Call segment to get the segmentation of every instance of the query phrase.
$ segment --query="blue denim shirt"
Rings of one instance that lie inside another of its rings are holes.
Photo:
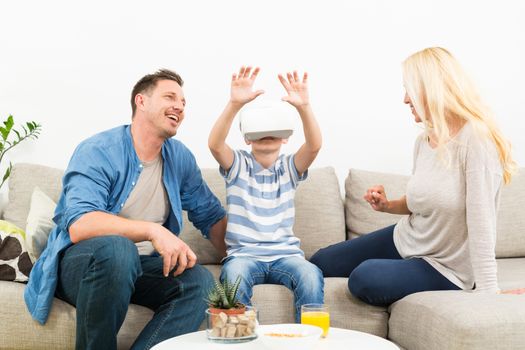
[[[122,208],[137,181],[142,170],[142,166],[133,146],[129,125],[118,127],[98,134],[82,142],[75,150],[63,178],[63,189],[53,219],[56,225],[49,235],[47,246],[33,267],[24,295],[27,306],[33,318],[42,324],[46,322],[49,314],[58,280],[58,269],[60,254],[72,244],[68,230],[71,225],[84,214],[95,211],[118,214]],[[210,190],[202,178],[201,173],[191,152],[180,142],[174,139],[167,139],[162,146],[163,168],[163,181],[170,201],[170,212],[164,226],[178,236],[182,229],[182,210],[187,210],[189,219],[207,238],[211,226],[225,216],[225,211],[218,200]]]

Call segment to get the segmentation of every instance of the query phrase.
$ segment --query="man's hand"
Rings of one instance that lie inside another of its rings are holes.
[[[377,211],[384,212],[388,210],[389,206],[389,202],[387,199],[385,191],[383,185],[377,185],[369,188],[363,198],[370,204],[373,209]]]
[[[158,253],[163,257],[163,273],[166,278],[170,272],[176,265],[177,267],[173,274],[175,276],[180,275],[186,269],[192,268],[196,263],[197,258],[194,252],[190,249],[188,245],[175,235],[160,224],[152,223],[148,233],[149,239]]]
[[[296,70],[292,73],[287,73],[287,79],[283,77],[283,75],[279,74],[278,77],[281,83],[285,89],[288,95],[283,97],[282,100],[289,103],[298,109],[305,106],[309,105],[309,101],[308,86],[307,82],[308,78],[308,74],[305,72],[303,76],[303,80],[301,81]]]
[[[262,90],[252,91],[253,85],[257,76],[259,72],[259,68],[257,67],[252,71],[252,67],[249,66],[247,67],[242,66],[238,74],[233,73],[231,84],[231,103],[236,104],[243,105],[253,100],[260,95],[265,92]]]

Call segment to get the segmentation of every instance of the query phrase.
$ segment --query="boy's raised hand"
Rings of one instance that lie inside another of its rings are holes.
[[[253,85],[257,76],[259,72],[259,68],[257,66],[252,72],[252,67],[249,66],[247,67],[242,66],[238,74],[233,73],[231,84],[231,102],[237,104],[241,104],[243,105],[253,100],[258,96],[265,92],[262,90],[252,91]]]
[[[287,80],[283,75],[279,74],[278,77],[283,86],[288,94],[288,95],[283,97],[282,100],[287,102],[297,108],[305,106],[309,104],[308,84],[307,83],[308,75],[305,71],[302,81],[301,81],[296,70],[292,73],[287,73]]]

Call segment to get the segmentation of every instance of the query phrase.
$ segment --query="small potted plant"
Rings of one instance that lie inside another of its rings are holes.
[[[248,341],[256,338],[255,330],[257,323],[257,314],[254,309],[239,302],[237,296],[241,279],[239,275],[233,284],[226,278],[221,282],[216,280],[213,287],[209,292],[206,300],[209,306],[206,312],[207,320],[207,335],[210,340],[222,342]]]
[[[214,286],[208,293],[207,301],[210,313],[214,314],[218,314],[222,312],[228,315],[233,314],[241,314],[245,312],[246,306],[237,300],[237,295],[241,279],[239,275],[233,284],[226,278],[221,282],[214,280]]]

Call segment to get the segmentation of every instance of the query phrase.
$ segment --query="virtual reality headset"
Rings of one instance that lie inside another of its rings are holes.
[[[273,137],[286,139],[292,135],[293,131],[293,109],[284,102],[278,102],[280,103],[268,104],[261,106],[251,107],[241,110],[240,117],[240,126],[241,132],[244,138],[249,141],[253,141],[267,137]]]

